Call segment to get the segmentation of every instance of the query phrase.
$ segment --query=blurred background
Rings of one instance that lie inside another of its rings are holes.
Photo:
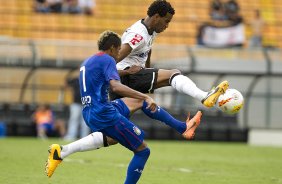
[[[152,65],[157,68],[177,68],[194,80],[199,87],[207,91],[222,80],[228,80],[231,88],[239,90],[245,98],[244,108],[237,115],[228,115],[221,112],[218,108],[206,109],[199,102],[168,87],[156,90],[154,97],[158,103],[179,119],[184,121],[189,111],[192,115],[200,108],[204,113],[203,119],[197,133],[196,140],[246,142],[253,144],[282,145],[282,133],[281,112],[282,98],[282,3],[278,0],[169,0],[177,12],[167,30],[158,36],[153,46],[152,59]],[[70,114],[69,107],[73,100],[71,89],[66,87],[66,81],[72,76],[76,74],[76,70],[84,59],[97,52],[96,40],[102,31],[109,29],[121,34],[128,27],[136,21],[145,17],[148,6],[153,1],[145,0],[40,0],[0,0],[0,124],[0,136],[37,136],[35,121],[33,115],[38,106],[43,104],[48,105],[54,114],[60,128],[58,133],[51,136],[63,136],[69,127],[68,122]],[[131,119],[145,130],[149,139],[183,139],[171,128],[147,118],[141,112],[137,112]]]

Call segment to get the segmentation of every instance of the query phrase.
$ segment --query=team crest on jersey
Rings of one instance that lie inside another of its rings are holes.
[[[141,134],[141,130],[137,127],[135,126],[134,125],[133,130],[135,133],[135,134],[139,136]]]

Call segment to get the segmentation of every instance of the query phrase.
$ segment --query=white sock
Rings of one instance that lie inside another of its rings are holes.
[[[178,91],[186,94],[192,96],[192,97],[197,99],[201,101],[201,100],[205,98],[207,94],[207,92],[205,92],[198,88],[194,82],[189,78],[180,74],[174,77],[171,82],[171,86],[174,88]]]
[[[61,154],[61,158],[63,159],[71,154],[72,154],[76,152],[80,152],[92,150],[100,148],[104,146],[103,135],[101,132],[94,132],[87,136],[69,144],[62,146]]]

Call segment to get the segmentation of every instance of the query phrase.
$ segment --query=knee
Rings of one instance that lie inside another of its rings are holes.
[[[181,71],[177,69],[172,69],[170,70],[171,72],[171,76],[175,74],[181,74]]]
[[[169,84],[171,85],[173,78],[179,75],[181,75],[181,71],[177,69],[172,69],[171,72],[172,70],[169,80]]]
[[[150,154],[150,149],[147,147],[141,151],[134,153],[137,155],[141,156],[145,158],[149,158]]]
[[[106,140],[107,146],[109,146],[114,145],[118,143],[115,139],[109,138],[111,137],[106,136]],[[104,140],[105,142],[105,137]],[[103,135],[104,135],[104,134],[103,133]]]
[[[150,156],[150,152],[151,152],[149,148],[147,146],[147,148],[143,150],[144,154],[147,158]]]
[[[150,153],[150,149],[149,148],[145,142],[144,142],[134,151],[136,155],[137,154],[140,154],[146,156],[148,156],[149,158]]]

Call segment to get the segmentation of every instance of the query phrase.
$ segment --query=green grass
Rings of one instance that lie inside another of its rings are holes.
[[[147,141],[151,150],[151,154],[139,183],[144,184],[238,184],[272,184],[282,183],[282,148],[260,147],[253,147],[240,143],[189,142],[181,141]],[[7,184],[66,184],[122,184],[125,177],[127,166],[132,156],[131,152],[118,145],[98,150],[74,154],[64,160],[58,168],[51,179],[47,178],[44,172],[44,168],[48,153],[47,151],[48,147],[51,143],[58,143],[63,144],[67,143],[56,139],[51,139],[47,141],[43,141],[32,138],[5,138],[0,140],[0,184]]]

